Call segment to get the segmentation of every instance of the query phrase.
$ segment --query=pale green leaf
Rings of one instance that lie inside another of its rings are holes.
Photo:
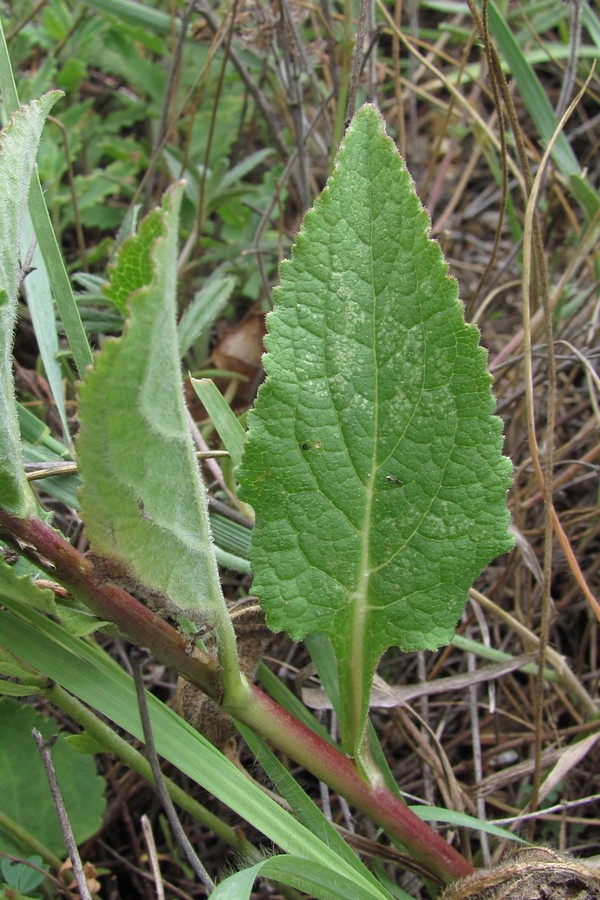
[[[12,371],[12,350],[20,272],[20,263],[24,263],[28,247],[24,246],[23,233],[29,190],[42,128],[49,110],[60,95],[55,91],[15,112],[0,136],[0,505],[14,514],[25,517],[36,514],[37,504],[24,475],[20,433],[17,418]]]
[[[438,244],[428,238],[429,219],[415,194],[411,179],[375,108],[366,106],[354,117],[325,190],[305,219],[290,260],[283,264],[273,312],[268,318],[266,379],[249,420],[249,431],[239,476],[244,498],[254,507],[257,521],[252,547],[254,585],[273,631],[287,630],[296,640],[320,631],[330,635],[338,663],[345,746],[356,753],[361,745],[373,671],[383,651],[393,644],[405,650],[435,648],[450,640],[471,584],[489,561],[512,546],[505,504],[512,466],[502,455],[501,421],[493,415],[494,399],[477,328],[465,325],[454,279],[450,277]]]
[[[105,751],[105,746],[87,733],[87,732],[65,736],[65,743],[72,749],[81,754],[97,754]]]
[[[207,503],[187,422],[179,363],[175,297],[178,215],[182,185],[166,193],[163,205],[143,220],[137,236],[130,237],[121,248],[108,293],[119,306],[128,306],[129,318],[122,338],[106,341],[81,392],[78,457],[83,486],[80,493],[82,513],[93,552],[119,567],[128,577],[149,589],[145,596],[151,604],[200,622],[228,621],[222,597],[208,521]]]
[[[35,695],[39,693],[39,686],[31,683],[5,680],[5,678],[0,678],[0,696],[16,698],[17,697],[25,697]],[[23,673],[18,670],[12,672],[10,668],[6,671],[1,672],[6,678],[11,677],[19,677]]]
[[[113,15],[118,19],[135,24],[140,24],[159,34],[172,35],[174,28],[177,33],[182,25],[177,18],[174,22],[172,17],[166,12],[135,0],[85,0],[85,5],[97,10]]]

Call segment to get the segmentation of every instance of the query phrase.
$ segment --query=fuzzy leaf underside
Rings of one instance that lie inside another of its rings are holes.
[[[252,544],[253,583],[273,630],[285,630],[297,639],[322,631],[330,636],[337,656],[342,691],[359,693],[360,717],[366,715],[371,674],[380,656],[391,645],[406,650],[435,648],[450,640],[470,585],[492,558],[512,547],[505,504],[512,466],[502,455],[501,421],[495,417],[490,377],[476,327],[465,325],[457,290],[437,243],[428,238],[430,222],[414,191],[413,183],[375,108],[366,105],[356,114],[339,152],[334,173],[304,222],[289,261],[283,263],[273,311],[268,318],[266,378],[249,419],[249,430],[239,477],[244,497],[256,510],[256,526]]]
[[[187,422],[179,364],[175,300],[178,215],[182,189],[180,184],[166,194],[161,208],[149,214],[136,234],[123,244],[112,279],[115,293],[129,305],[129,318],[122,337],[106,341],[81,391],[81,424],[77,455],[83,482],[81,493],[82,515],[93,553],[107,561],[110,576],[119,571],[127,579],[144,586],[144,596],[153,606],[185,614],[197,621],[210,622],[221,613],[223,606],[209,528],[206,497],[200,478]]]
[[[29,248],[23,246],[23,229],[30,184],[42,129],[49,111],[61,93],[53,91],[15,112],[0,136],[0,505],[14,514],[25,517],[36,514],[37,503],[24,475],[20,433],[17,416],[12,371],[12,352],[19,280],[19,262],[24,263]]]

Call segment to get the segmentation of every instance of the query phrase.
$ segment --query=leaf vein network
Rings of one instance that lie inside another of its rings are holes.
[[[391,563],[406,546],[410,543],[422,524],[423,520],[426,519],[433,504],[437,499],[444,481],[444,477],[450,463],[450,454],[449,454],[440,476],[438,485],[435,492],[431,497],[429,503],[420,516],[410,533],[392,554],[387,559],[371,570],[374,573],[379,572]],[[456,426],[453,433],[456,440]]]

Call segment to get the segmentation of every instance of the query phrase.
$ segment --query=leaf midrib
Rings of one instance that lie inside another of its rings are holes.
[[[369,241],[371,304],[371,347],[373,363],[374,390],[373,415],[373,430],[371,460],[369,475],[365,488],[365,500],[363,521],[361,530],[361,545],[357,589],[350,598],[351,605],[350,652],[348,658],[350,669],[350,678],[352,702],[351,735],[355,750],[361,737],[361,733],[364,727],[364,716],[362,710],[366,666],[372,663],[366,658],[368,618],[368,591],[370,572],[370,553],[372,522],[372,513],[376,479],[378,470],[377,459],[377,436],[379,432],[379,370],[377,354],[376,318],[377,300],[374,284],[375,262],[373,256],[373,219],[372,184],[369,180],[369,198],[370,230]]]

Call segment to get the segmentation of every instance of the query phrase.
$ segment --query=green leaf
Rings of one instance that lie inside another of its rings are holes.
[[[175,297],[178,215],[182,189],[180,184],[166,194],[161,208],[152,212],[141,225],[137,236],[130,237],[122,246],[108,292],[117,303],[129,304],[130,317],[122,338],[106,341],[81,392],[78,458],[83,485],[80,496],[83,517],[93,552],[138,584],[147,601],[155,608],[220,628],[220,638],[234,646],[233,632],[222,595],[209,527],[206,492],[201,481],[187,421],[183,395],[175,317]]]
[[[31,684],[5,680],[4,678],[0,678],[0,694],[9,697],[25,697],[37,694],[39,691],[39,685],[35,685]],[[12,673],[10,669],[2,674],[7,675],[15,674],[19,677],[20,672]]]
[[[279,794],[290,805],[291,809],[301,823],[350,866],[356,870],[360,877],[371,881],[373,887],[377,890],[381,887],[372,874],[349,846],[334,826],[270,749],[265,740],[240,723],[236,723],[239,731]]]
[[[527,843],[523,839],[509,830],[461,812],[437,807],[432,807],[421,805],[413,805],[408,807],[425,822],[438,822],[463,828],[468,828],[487,833],[505,840],[509,840],[523,843]]]
[[[53,591],[47,588],[43,589],[36,585],[28,575],[18,575],[4,560],[0,558],[0,587],[3,595],[42,611],[54,615],[58,614]]]
[[[174,28],[178,33],[181,26],[180,21],[173,22],[172,18],[165,12],[134,0],[85,0],[85,5],[97,10],[113,15],[125,22],[138,23],[160,34],[171,35]]]
[[[384,898],[390,896],[383,888],[375,889],[368,893],[359,893],[355,882],[320,863],[289,855],[280,855],[265,859],[252,866],[230,876],[218,885],[211,895],[214,900],[250,900],[254,882],[258,877],[267,878],[302,891],[317,900],[355,900],[371,896]]]
[[[255,508],[257,522],[251,552],[255,588],[273,631],[287,630],[296,640],[320,631],[329,634],[337,658],[342,706],[342,733],[347,751],[360,753],[373,671],[382,653],[393,644],[404,650],[435,648],[450,640],[471,584],[489,561],[512,546],[505,503],[512,466],[501,454],[502,438],[478,330],[464,323],[455,280],[449,276],[439,245],[428,238],[430,222],[416,195],[411,179],[375,108],[366,105],[356,114],[340,150],[334,172],[324,192],[306,216],[290,260],[282,265],[274,312],[268,318],[266,381],[248,418],[249,430],[239,477],[245,499]]]
[[[56,725],[32,708],[23,705],[14,700],[1,700],[0,705],[0,791],[2,798],[2,812],[58,856],[65,856],[64,840],[39,752],[31,734],[34,726],[47,738],[57,733]],[[51,752],[61,791],[77,843],[82,843],[100,827],[104,806],[104,782],[97,774],[93,758],[74,752],[60,737]],[[0,832],[0,849],[9,853],[20,852],[22,848],[10,835]]]
[[[231,275],[218,279],[208,284],[197,293],[192,302],[185,310],[178,325],[179,347],[180,356],[183,356],[198,339],[214,322],[228,302],[237,282]]]
[[[489,0],[487,11],[490,29],[508,66],[511,75],[517,83],[525,105],[533,120],[544,145],[548,145],[558,126],[558,122],[546,91],[540,82],[532,66],[509,28],[506,15],[500,11],[494,0]],[[598,209],[600,198],[593,186],[582,177],[580,165],[565,134],[560,132],[553,146],[551,154],[555,164],[568,181],[575,197],[591,219]]]
[[[20,272],[19,261],[24,262],[28,248],[23,246],[23,232],[30,184],[43,125],[50,109],[59,96],[58,92],[53,92],[15,112],[0,136],[0,400],[0,505],[16,515],[26,517],[36,514],[37,503],[24,475],[20,435],[17,416],[12,371],[12,350]]]
[[[125,313],[129,297],[132,292],[151,283],[153,276],[153,270],[151,254],[154,242],[164,234],[164,209],[156,208],[145,217],[140,225],[137,236],[132,235],[121,250],[117,265],[112,268],[110,274],[110,283],[103,289],[106,296],[113,302],[120,312]]]
[[[191,378],[191,382],[194,389],[204,406],[220,438],[228,452],[234,465],[239,465],[242,459],[245,433],[244,429],[213,381],[207,378],[201,379]]]
[[[95,754],[104,752],[105,748],[100,742],[86,732],[79,734],[69,735],[65,737],[65,741],[70,748],[79,753],[84,754]]]
[[[23,894],[28,894],[41,884],[45,877],[42,873],[22,863],[14,863],[7,859],[2,859],[0,862],[0,871],[3,879],[7,886]],[[39,868],[46,868],[41,857],[36,855],[32,855],[27,860]]]
[[[66,443],[70,443],[70,437],[62,379],[63,375],[59,358],[60,347],[56,316],[51,287],[43,256],[36,239],[29,215],[25,224],[25,247],[35,247],[30,264],[30,270],[22,286],[27,300],[27,305],[35,332],[36,340],[50,389],[60,417]]]

